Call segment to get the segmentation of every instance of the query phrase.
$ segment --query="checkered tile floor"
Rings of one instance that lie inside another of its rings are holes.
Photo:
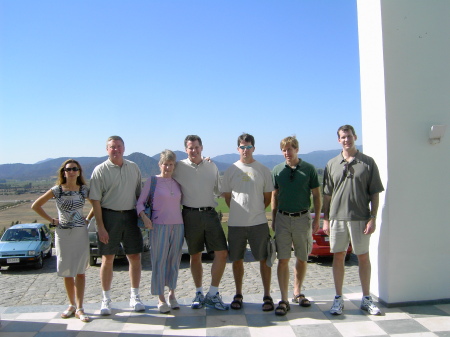
[[[334,289],[308,291],[307,295],[313,302],[310,308],[302,308],[297,305],[291,305],[291,309],[286,316],[275,316],[274,312],[261,312],[262,295],[244,295],[244,307],[240,310],[218,311],[214,309],[204,309],[194,310],[189,307],[191,299],[179,299],[182,309],[166,314],[160,314],[156,307],[156,300],[145,301],[147,311],[140,313],[133,312],[125,302],[113,303],[113,315],[104,317],[99,315],[99,304],[85,305],[85,311],[93,318],[91,323],[83,323],[76,318],[62,319],[59,316],[66,306],[6,307],[0,307],[1,320],[0,337],[25,337],[40,336],[51,337],[92,336],[109,337],[122,336],[126,337],[146,335],[155,336],[277,336],[406,336],[450,336],[450,304],[412,306],[395,308],[386,308],[381,305],[382,316],[371,316],[359,309],[361,294],[346,288],[344,314],[340,316],[330,315],[328,311],[331,305],[334,294]],[[223,300],[228,304],[231,300],[231,296],[224,296]],[[274,301],[279,299],[279,294],[273,294]]]

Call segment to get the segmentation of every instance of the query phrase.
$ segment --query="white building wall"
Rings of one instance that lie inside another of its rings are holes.
[[[372,265],[371,291],[383,301],[390,304],[414,301],[424,301],[450,298],[450,187],[450,0],[357,0],[360,51],[363,141],[364,152],[375,159],[379,167],[386,191],[381,196],[377,231],[372,237],[370,250]],[[447,131],[440,144],[432,145],[428,142],[428,135],[431,125],[444,124],[448,126]]]

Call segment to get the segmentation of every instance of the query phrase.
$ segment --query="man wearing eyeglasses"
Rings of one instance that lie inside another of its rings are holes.
[[[229,257],[232,262],[236,293],[231,304],[232,309],[241,309],[243,305],[243,294],[242,290],[244,271],[244,256],[248,242],[255,260],[260,262],[260,271],[264,289],[264,293],[262,311],[269,311],[274,310],[273,300],[270,295],[271,268],[266,265],[267,253],[267,246],[270,236],[265,209],[270,203],[273,186],[270,170],[253,158],[255,141],[252,135],[244,133],[238,137],[237,146],[241,158],[226,170],[222,184],[222,189],[226,202],[230,209],[229,213],[228,228]]]
[[[110,295],[113,276],[113,266],[114,258],[118,251],[119,244],[122,244],[129,263],[129,271],[131,287],[130,294],[130,306],[136,311],[144,311],[145,307],[139,297],[139,287],[141,275],[141,254],[143,250],[143,240],[141,231],[137,224],[136,202],[141,190],[141,172],[136,164],[123,158],[125,147],[122,137],[117,136],[110,136],[107,141],[106,149],[108,154],[108,159],[94,169],[90,183],[90,193],[89,197],[92,201],[98,231],[99,251],[102,255],[102,262],[100,273],[103,297],[100,315],[111,315],[111,300]]]
[[[353,253],[357,255],[359,264],[359,272],[363,295],[360,308],[375,316],[381,313],[378,307],[374,304],[370,294],[370,287],[371,267],[369,255],[370,236],[376,230],[376,218],[379,202],[379,193],[384,190],[376,163],[372,158],[358,151],[355,144],[357,137],[354,128],[350,125],[343,125],[337,130],[338,140],[342,147],[342,152],[337,156],[329,161],[325,169],[323,187],[324,232],[330,236],[330,247],[333,254],[333,272],[336,294],[330,313],[336,315],[342,314],[344,307],[343,295],[342,291],[344,278],[344,267],[346,251],[351,240]]]
[[[292,301],[303,307],[310,307],[310,302],[301,291],[304,278],[306,274],[308,256],[312,249],[312,236],[319,228],[321,205],[319,182],[317,172],[314,166],[298,158],[299,145],[296,137],[285,137],[279,145],[286,161],[274,167],[272,172],[275,189],[272,194],[272,228],[275,232],[278,262],[277,274],[281,293],[281,300],[274,314],[285,315],[290,309],[288,297],[289,275],[289,262],[291,255],[291,247],[293,246],[296,259],[294,271],[294,295]],[[311,205],[311,193],[313,197],[314,210],[316,215],[312,222],[309,210]]]

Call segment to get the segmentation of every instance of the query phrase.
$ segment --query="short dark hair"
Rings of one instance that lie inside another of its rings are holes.
[[[247,133],[243,133],[238,137],[237,142],[237,146],[239,146],[241,142],[251,142],[252,146],[255,146],[255,141],[253,136]]]
[[[198,141],[200,146],[202,146],[202,142],[201,138],[197,135],[190,135],[186,136],[186,137],[184,141],[184,145],[186,149],[187,147],[187,143],[188,141],[195,142],[193,141]]]
[[[339,132],[341,131],[348,132],[350,130],[355,137],[356,135],[356,133],[353,127],[354,126],[348,125],[344,125],[340,127],[339,128],[337,131],[338,138],[340,137]]]

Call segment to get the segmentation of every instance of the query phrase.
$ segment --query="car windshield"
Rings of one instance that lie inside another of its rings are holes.
[[[2,235],[1,241],[36,241],[40,240],[39,233],[37,229],[31,228],[23,228],[19,229],[8,229],[3,236]]]

